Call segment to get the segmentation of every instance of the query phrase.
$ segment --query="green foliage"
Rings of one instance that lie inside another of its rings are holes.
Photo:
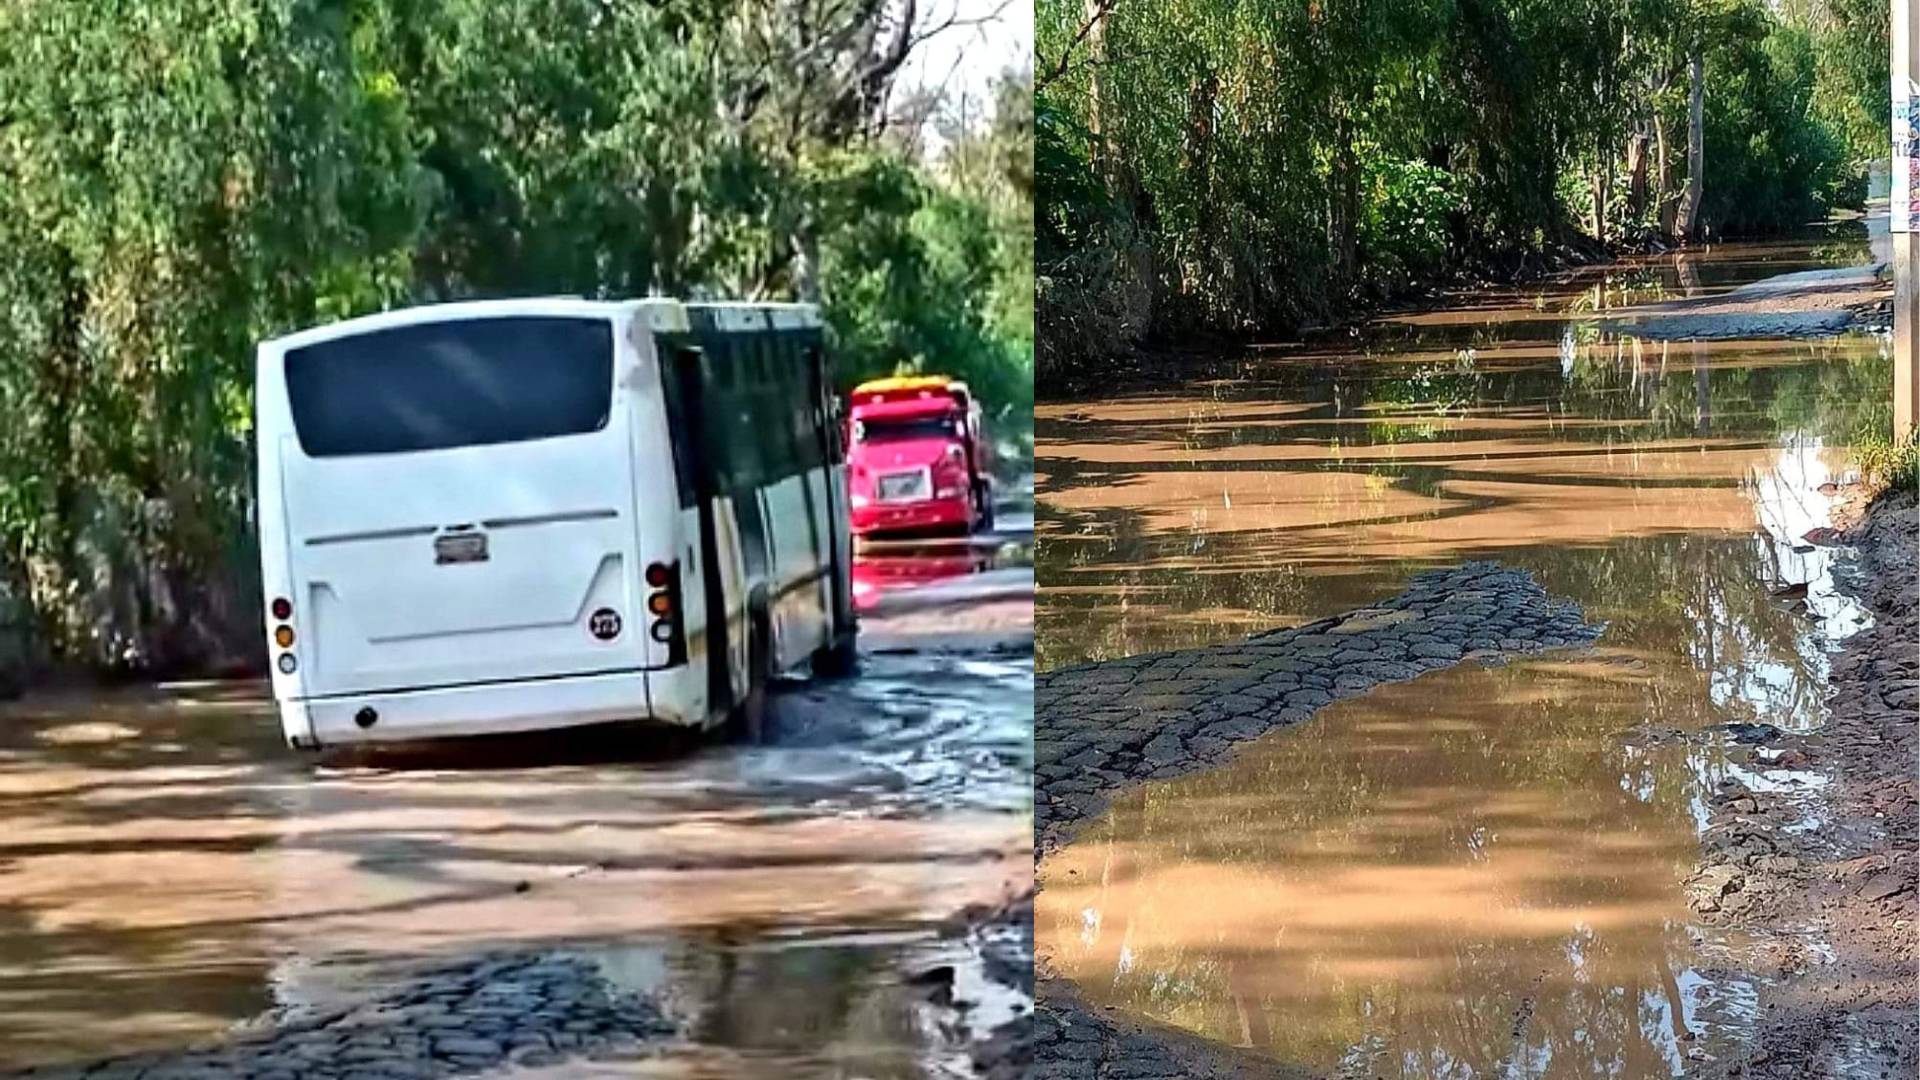
[[[1375,274],[1385,283],[1410,284],[1442,274],[1448,266],[1456,221],[1468,212],[1468,203],[1457,176],[1447,170],[1417,162],[1384,160],[1370,162],[1359,239],[1361,249],[1367,252]]]
[[[1811,37],[1795,27],[1748,20],[1741,30],[1722,37],[1709,54],[1705,159],[1707,163],[1703,215],[1717,234],[1771,233],[1818,221],[1852,192],[1854,177],[1845,167],[1846,149],[1840,137],[1824,124],[1808,122],[1815,81],[1816,58]]]
[[[1883,157],[1889,152],[1890,114],[1890,5],[1882,0],[1796,0],[1786,5],[1790,22],[1805,28],[1812,38],[1816,63],[1812,105],[1817,115],[1842,139],[1852,160],[1859,163]]]
[[[1008,76],[994,110],[947,130],[947,153],[923,158],[886,131],[886,91],[909,34],[869,8],[807,2],[608,4],[593,0],[351,0],[342,4],[251,0],[17,0],[0,14],[0,360],[0,580],[24,590],[57,654],[101,664],[194,668],[254,647],[258,624],[246,541],[253,343],[272,334],[400,304],[486,295],[563,292],[821,299],[838,340],[843,381],[914,365],[954,371],[1023,410],[1032,366],[1032,118],[1024,76]]]
[[[1044,214],[1036,219],[1035,236],[1038,260],[1050,264],[1088,241],[1113,208],[1090,163],[1091,135],[1079,120],[1043,97],[1034,102],[1036,124],[1034,150],[1036,184],[1048,195]]]
[[[843,159],[844,170],[834,178],[835,197],[826,204],[850,211],[847,218],[822,241],[823,284],[828,295],[838,298],[827,313],[838,339],[843,382],[880,374],[933,371],[964,376],[999,413],[1031,418],[1031,316],[1023,340],[1006,332],[1012,300],[997,294],[997,277],[1031,282],[1031,258],[1019,247],[1024,264],[1011,265],[1005,248],[1017,244],[1000,229],[991,210],[983,204],[932,188],[898,161],[860,157]]]
[[[1920,443],[1911,432],[1902,440],[1892,440],[1883,424],[1862,429],[1856,436],[1851,454],[1864,482],[1874,489],[1901,489],[1910,491],[1920,488]]]
[[[1571,4],[1525,0],[1318,0],[1296,5],[1250,5],[1214,0],[1153,4],[1040,0],[1036,18],[1041,378],[1088,368],[1150,336],[1285,334],[1404,290],[1462,274],[1516,276],[1600,251],[1600,244],[1672,230],[1687,174],[1689,59],[1699,53],[1705,75],[1703,224],[1715,235],[1796,227],[1856,198],[1858,173],[1847,165],[1856,130],[1886,129],[1867,86],[1886,86],[1884,44],[1878,62],[1846,23],[1869,16],[1867,0],[1580,0]]]

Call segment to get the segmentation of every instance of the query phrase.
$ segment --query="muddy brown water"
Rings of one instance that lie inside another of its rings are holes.
[[[1036,918],[1039,957],[1091,999],[1342,1077],[1668,1077],[1725,1055],[1752,1032],[1759,988],[1740,960],[1748,941],[1689,922],[1680,882],[1696,856],[1706,794],[1720,778],[1810,793],[1819,776],[1764,771],[1714,727],[1756,720],[1799,731],[1819,725],[1831,647],[1866,618],[1835,586],[1835,552],[1801,539],[1828,521],[1821,485],[1844,478],[1846,441],[1865,423],[1884,422],[1891,356],[1884,338],[1655,343],[1614,335],[1596,314],[1673,296],[1711,295],[1772,275],[1865,260],[1865,232],[1850,226],[1810,240],[1748,245],[1596,269],[1560,286],[1478,293],[1445,310],[1388,318],[1349,336],[1199,360],[1100,397],[1044,402],[1037,411],[1042,667],[1204,644],[1363,606],[1398,592],[1416,571],[1483,557],[1525,568],[1609,627],[1599,649],[1490,668],[1471,664],[1326,709],[1310,723],[1247,745],[1227,767],[1127,794],[1042,867]]]
[[[1643,721],[1672,683],[1686,678],[1630,651],[1601,649],[1576,661],[1544,659],[1495,668],[1467,665],[1329,709],[1301,730],[1252,744],[1222,769],[1134,791],[1047,864],[1036,929],[1044,958],[1097,1001],[1154,1016],[1228,1043],[1349,1076],[1665,1076],[1690,1048],[1719,1053],[1755,1020],[1755,984],[1731,967],[1728,944],[1691,932],[1676,883],[1696,856],[1694,789],[1721,777],[1753,775],[1722,746],[1622,745],[1620,731]]]
[[[1031,869],[1031,661],[1025,657],[915,650],[916,635],[896,635],[855,680],[792,687],[775,698],[777,736],[764,747],[715,742],[660,747],[633,729],[462,746],[320,763],[282,749],[276,720],[254,684],[38,694],[0,709],[0,799],[8,826],[0,841],[0,1069],[186,1044],[279,1015],[349,1004],[424,963],[519,946],[567,949],[595,959],[611,981],[670,1000],[692,1036],[675,1058],[693,1074],[926,1076],[942,1049],[901,972],[941,951],[939,926],[964,904],[993,902],[1026,886]]]

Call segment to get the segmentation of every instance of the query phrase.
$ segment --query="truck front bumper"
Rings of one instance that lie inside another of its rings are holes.
[[[859,535],[941,529],[969,529],[973,520],[972,503],[965,495],[943,499],[932,499],[910,503],[889,503],[873,502],[850,509],[850,525],[852,532]]]

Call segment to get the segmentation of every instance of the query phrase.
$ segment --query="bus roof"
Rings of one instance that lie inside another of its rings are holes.
[[[289,350],[341,337],[437,321],[525,316],[607,318],[629,310],[654,330],[681,331],[689,329],[696,313],[722,331],[819,326],[818,309],[809,304],[687,301],[661,297],[595,301],[571,294],[428,304],[399,308],[317,326],[262,342],[262,347]]]

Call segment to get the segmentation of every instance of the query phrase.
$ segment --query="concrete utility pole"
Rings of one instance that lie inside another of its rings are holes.
[[[1920,379],[1916,372],[1916,337],[1920,335],[1920,269],[1916,263],[1914,205],[1920,191],[1916,168],[1920,166],[1920,132],[1914,123],[1920,102],[1920,4],[1914,0],[1893,0],[1891,41],[1892,147],[1889,213],[1892,236],[1892,265],[1895,281],[1894,320],[1894,437],[1899,440],[1914,432],[1920,413]]]

